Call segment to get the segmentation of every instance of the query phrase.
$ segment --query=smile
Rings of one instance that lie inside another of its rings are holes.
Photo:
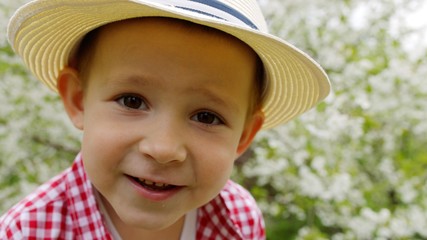
[[[148,190],[153,191],[159,192],[172,190],[177,188],[180,187],[175,185],[164,183],[154,182],[143,178],[139,178],[131,176],[128,176],[133,182],[144,188]]]
[[[145,179],[133,177],[130,177],[141,186],[149,190],[156,191],[166,191],[174,189],[178,187],[179,186],[163,183],[159,183],[150,181]]]
[[[146,199],[155,202],[165,201],[171,198],[183,190],[187,186],[181,186],[170,184],[160,182],[156,182],[142,178],[126,175],[137,194]]]

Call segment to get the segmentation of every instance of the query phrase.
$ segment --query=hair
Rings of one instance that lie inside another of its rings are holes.
[[[226,36],[236,40],[245,45],[248,49],[252,50],[256,58],[256,69],[253,91],[253,98],[251,98],[252,103],[250,104],[250,108],[247,114],[251,114],[256,111],[261,109],[265,99],[265,94],[267,86],[265,79],[265,75],[264,66],[260,57],[251,47],[241,40],[229,34],[214,28],[179,19],[173,19],[174,22],[179,23],[180,26],[189,30],[201,30],[201,31],[213,34]],[[104,25],[93,30],[86,34],[81,41],[74,56],[70,60],[70,66],[75,68],[79,72],[84,88],[87,86],[87,81],[90,69],[96,49],[97,43],[101,29],[107,25]],[[153,17],[145,17],[149,19]]]
[[[83,86],[86,87],[87,85],[87,81],[90,67],[92,63],[93,57],[95,53],[97,42],[100,30],[103,27],[98,27],[85,35],[79,44],[76,53],[72,57],[69,62],[70,62],[70,66],[74,68],[79,72],[81,80],[83,81]]]

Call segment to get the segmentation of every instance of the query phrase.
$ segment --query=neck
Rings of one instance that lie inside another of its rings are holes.
[[[169,227],[165,229],[155,231],[151,231],[143,229],[128,226],[121,221],[117,222],[113,220],[113,224],[115,225],[118,232],[123,240],[156,239],[164,239],[179,240],[180,238],[185,216],[176,223]]]
[[[122,221],[114,210],[111,206],[106,200],[101,197],[101,201],[103,201],[103,204],[113,224],[120,236],[122,240],[151,239],[164,239],[179,240],[181,235],[185,220],[185,216],[184,216],[176,222],[170,226],[164,229],[158,230],[149,230],[132,226],[129,225]]]

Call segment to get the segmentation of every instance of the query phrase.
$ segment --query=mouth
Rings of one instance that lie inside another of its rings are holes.
[[[145,179],[129,176],[133,181],[142,187],[149,190],[159,192],[163,191],[167,191],[175,189],[179,187],[179,186],[174,185],[170,184],[154,182]]]

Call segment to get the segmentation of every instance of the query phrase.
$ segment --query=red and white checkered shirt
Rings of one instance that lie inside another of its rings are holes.
[[[29,195],[0,218],[0,239],[104,239],[113,239],[105,224],[92,190],[92,185],[85,173],[82,160],[79,154],[72,166],[37,189],[33,194]],[[253,198],[244,188],[230,180],[215,199],[198,209],[196,239],[265,239],[265,233],[262,215]]]

